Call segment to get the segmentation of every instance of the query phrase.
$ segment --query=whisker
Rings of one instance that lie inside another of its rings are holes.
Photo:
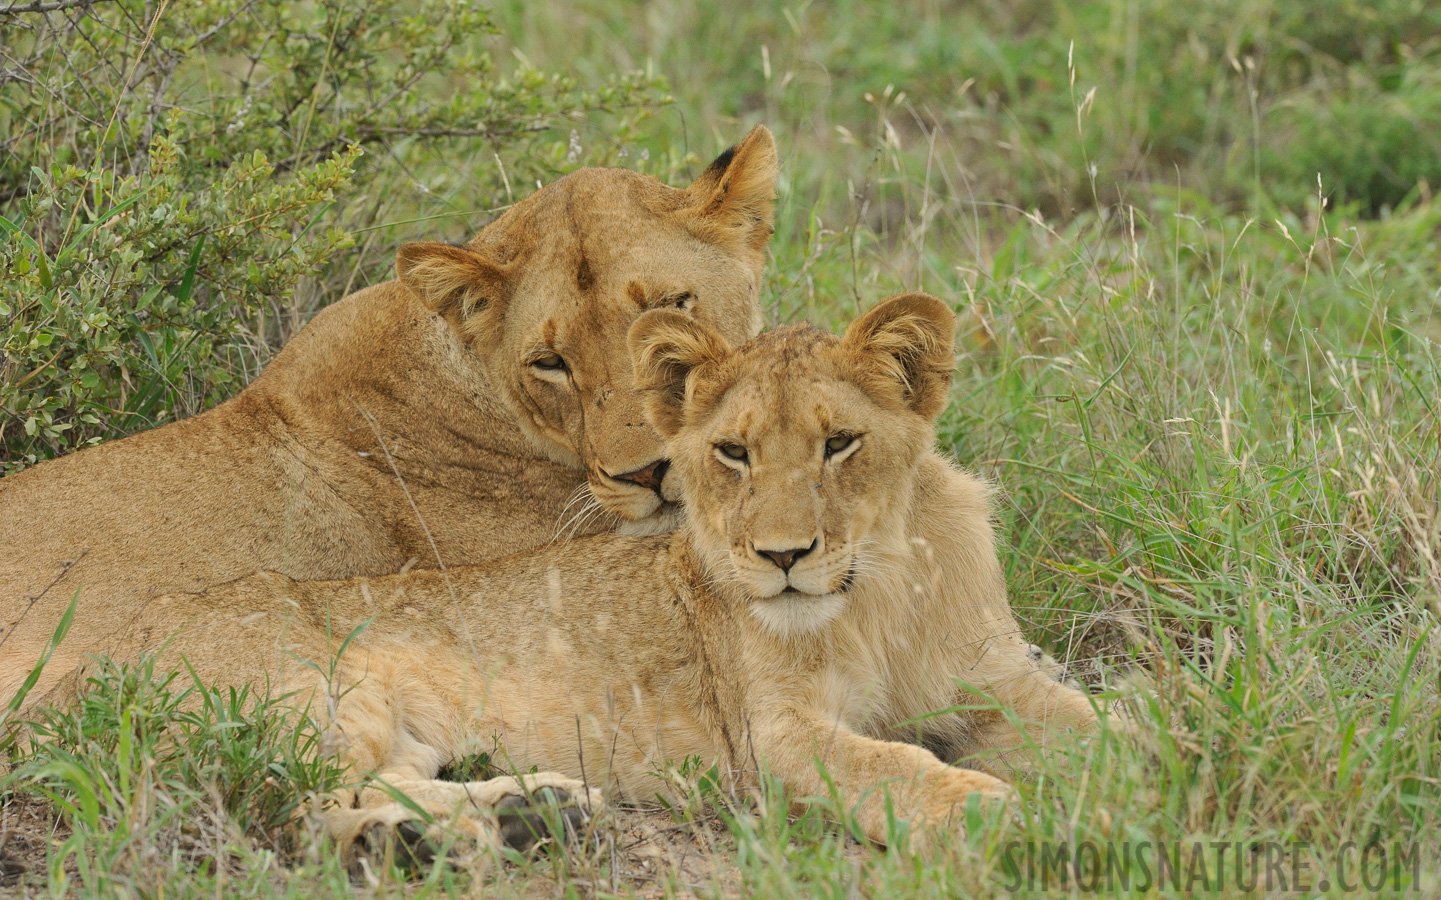
[[[577,511],[563,524],[558,527],[552,539],[553,541],[559,539],[562,533],[569,529],[566,539],[573,539],[579,529],[595,515],[605,509],[590,491],[587,484],[585,494],[578,498],[584,500],[582,507]]]

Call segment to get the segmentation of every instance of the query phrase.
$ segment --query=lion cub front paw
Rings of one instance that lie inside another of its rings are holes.
[[[964,812],[971,796],[977,794],[983,804],[1011,804],[1018,798],[1014,786],[1000,779],[985,773],[963,769],[951,769],[942,783],[935,786],[927,799],[924,816],[928,823],[943,824],[956,821]]]
[[[347,854],[346,865],[353,881],[360,883],[374,880],[378,872],[392,865],[403,873],[406,878],[417,878],[428,872],[439,859],[454,861],[459,858],[460,845],[449,840],[450,836],[439,824],[415,818],[412,810],[400,804],[390,804],[366,812]],[[472,842],[483,838],[487,827],[480,822],[466,817],[459,817],[451,823],[454,831],[471,838]]]

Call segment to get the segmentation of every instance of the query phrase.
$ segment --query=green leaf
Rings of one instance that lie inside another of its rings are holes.
[[[53,279],[47,259],[43,251],[37,245],[36,250],[36,256],[38,264],[41,284],[47,291],[53,288]]]
[[[200,256],[206,240],[206,235],[202,234],[190,252],[189,262],[176,292],[176,296],[180,303],[185,304],[190,300]]]
[[[145,292],[137,302],[135,311],[139,312],[148,309],[162,290],[160,286],[156,286]]]
[[[7,714],[12,714],[18,711],[25,698],[38,682],[41,673],[55,650],[65,638],[72,624],[78,601],[80,590],[77,588],[40,659],[36,663],[19,689],[12,697],[7,706]],[[36,421],[32,418],[27,421],[27,433],[34,434],[30,429],[30,423]]]
[[[15,239],[33,252],[39,252],[40,248],[34,239],[27,234],[17,225],[2,215],[0,215],[0,228],[6,235]]]
[[[80,246],[84,240],[92,231],[108,222],[120,213],[134,205],[154,188],[158,182],[156,182],[107,210],[80,230],[73,239],[64,246],[57,256],[57,264],[68,258],[70,254]]]

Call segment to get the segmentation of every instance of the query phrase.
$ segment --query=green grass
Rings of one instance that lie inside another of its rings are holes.
[[[605,122],[573,123],[586,160],[629,163],[679,182],[758,120],[778,134],[784,171],[764,299],[771,319],[837,325],[893,290],[926,289],[962,313],[959,369],[942,441],[964,463],[998,482],[1002,552],[1015,607],[1033,639],[1133,708],[1143,735],[1136,745],[1097,739],[1051,746],[1015,817],[983,817],[922,860],[856,844],[825,806],[793,820],[774,791],[739,809],[681,766],[695,803],[612,825],[616,849],[432,874],[416,889],[386,881],[374,894],[955,897],[996,895],[1025,872],[1026,845],[1158,841],[1288,845],[1287,879],[1298,857],[1331,875],[1352,844],[1418,845],[1420,879],[1382,892],[1431,897],[1441,891],[1441,317],[1441,207],[1430,194],[1440,182],[1441,24],[1432,5],[1417,2],[1061,3],[498,3],[490,51],[592,80],[639,68],[667,78],[677,102],[644,118],[630,142],[611,144]],[[306,828],[280,826],[292,794],[256,788],[259,765],[290,765],[294,785],[315,789],[334,776],[301,759],[307,733],[275,728],[269,702],[219,696],[204,714],[175,713],[167,696],[189,682],[184,675],[164,689],[113,676],[82,711],[53,719],[36,757],[14,768],[6,808],[59,819],[43,884],[85,895],[344,895],[346,875]],[[299,321],[342,287],[385,277],[396,241],[416,234],[459,239],[480,224],[462,170],[494,164],[478,150],[448,159],[428,150],[410,159],[431,193],[384,191],[398,170],[380,167],[359,213],[356,254],[277,310],[276,321]],[[552,170],[563,171],[568,126],[557,135]],[[1186,879],[1147,894],[1187,897]],[[1229,879],[1217,896],[1258,896]],[[1101,881],[1100,895],[1138,893]]]

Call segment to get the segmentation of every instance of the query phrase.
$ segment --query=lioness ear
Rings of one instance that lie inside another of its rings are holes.
[[[778,171],[778,154],[773,136],[763,125],[756,125],[742,141],[720,154],[693,184],[686,189],[691,196],[692,229],[703,239],[760,252],[764,250],[773,230],[773,199]]]
[[[883,301],[851,325],[843,338],[844,345],[862,354],[862,367],[892,388],[899,387],[904,402],[919,415],[934,420],[946,407],[954,361],[955,318],[949,307],[928,294],[914,293],[894,296]]]
[[[486,325],[496,319],[507,294],[506,273],[501,267],[468,249],[437,242],[419,242],[402,245],[397,252],[396,267],[399,280],[430,308],[444,317],[467,342],[471,341],[486,330]]]
[[[648,419],[664,438],[671,438],[682,427],[685,403],[694,385],[689,378],[699,367],[724,360],[730,352],[729,346],[720,335],[688,315],[672,309],[658,309],[642,314],[631,327],[628,336],[635,388],[643,394]]]

